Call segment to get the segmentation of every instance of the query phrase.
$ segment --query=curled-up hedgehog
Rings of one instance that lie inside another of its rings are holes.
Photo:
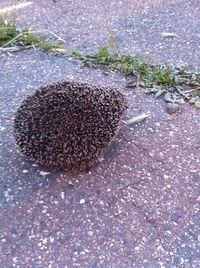
[[[125,98],[117,89],[85,83],[72,81],[62,81],[57,83],[39,88],[32,96],[28,96],[25,100],[23,100],[15,115],[14,122],[14,136],[19,149],[27,158],[45,166],[55,168],[61,170],[65,169],[68,170],[80,170],[89,168],[92,163],[98,158],[105,148],[112,140],[117,132],[120,121],[127,106]]]

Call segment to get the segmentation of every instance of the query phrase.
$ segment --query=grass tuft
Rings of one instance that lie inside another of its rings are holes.
[[[15,24],[11,23],[7,23],[1,19],[0,20],[0,46],[2,46],[8,42],[12,39],[16,37],[19,34],[17,30],[16,31],[16,27]]]
[[[0,47],[25,46],[33,45],[33,46],[37,45],[41,48],[46,51],[48,51],[52,49],[60,49],[65,47],[57,42],[44,40],[38,36],[33,33],[32,33],[27,29],[17,30],[15,24],[16,23],[7,23],[1,19],[0,20]]]
[[[85,54],[79,51],[73,50],[69,55],[74,58],[78,59],[83,62],[84,65],[91,67],[98,68],[102,68],[107,71],[116,71],[121,73],[132,78],[128,86],[133,88],[144,87],[144,93],[153,93],[155,97],[159,97],[165,95],[169,91],[172,96],[170,100],[168,96],[168,101],[175,103],[182,103],[184,100],[198,108],[200,108],[200,73],[196,73],[188,70],[184,67],[178,67],[171,65],[163,64],[165,65],[158,65],[145,61],[144,57],[138,56],[133,56],[129,54],[120,54],[118,46],[113,44],[113,39],[111,48],[108,46],[100,46],[95,54]],[[110,49],[111,49],[116,48],[114,53],[110,53]]]

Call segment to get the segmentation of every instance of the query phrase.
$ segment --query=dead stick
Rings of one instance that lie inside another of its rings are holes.
[[[127,125],[129,125],[136,124],[141,122],[148,118],[150,115],[149,113],[144,114],[146,113],[142,114],[138,116],[132,118],[126,121],[123,122]]]
[[[26,46],[20,46],[8,47],[2,48],[4,47],[1,48],[0,46],[0,52],[3,51],[1,52],[6,52],[10,53],[11,52],[15,52],[26,49],[28,49],[38,46],[36,45],[32,46],[34,45],[28,45]]]

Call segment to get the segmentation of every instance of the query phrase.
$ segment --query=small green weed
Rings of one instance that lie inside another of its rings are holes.
[[[172,65],[157,65],[146,61],[143,57],[139,56],[133,56],[129,54],[120,54],[118,46],[111,39],[111,47],[103,45],[99,47],[96,53],[89,55],[75,50],[70,53],[71,57],[78,59],[85,65],[90,67],[107,69],[106,70],[116,71],[120,72],[126,76],[130,76],[134,78],[129,82],[129,86],[135,88],[144,87],[145,93],[153,93],[155,97],[159,97],[163,95],[168,91],[173,95],[170,101],[174,102],[181,103],[181,98],[185,100],[189,103],[194,105],[195,107],[200,108],[200,74],[192,72],[187,70],[183,67],[176,67]],[[115,53],[110,53],[114,47]],[[193,87],[188,91],[188,87]]]
[[[154,82],[158,85],[174,85],[175,83],[174,79],[172,78],[174,77],[170,77],[170,73],[166,70],[160,69],[162,68],[157,67],[157,69],[156,67],[153,73],[154,78]]]
[[[107,62],[111,62],[112,60],[111,56],[109,52],[108,47],[104,46],[100,46],[98,49],[97,53],[96,53],[94,58],[96,59],[97,63],[101,64],[101,63],[103,64]]]
[[[0,20],[0,46],[2,46],[18,35],[18,30],[17,32],[16,28],[15,24],[11,23],[7,23],[1,19]]]
[[[56,42],[43,40],[40,40],[40,46],[42,49],[47,51],[53,49],[63,49],[64,47],[64,46]]]
[[[40,38],[35,35],[31,33],[26,29],[20,30],[20,31],[16,29],[16,25],[13,23],[6,23],[5,21],[1,20],[0,21],[0,46],[5,47],[10,47],[16,45],[20,46],[31,45],[35,45],[40,43]]]
[[[24,46],[25,45],[35,45],[40,44],[41,41],[40,38],[32,33],[29,33],[28,30],[21,36],[21,38],[19,38],[19,40],[22,39],[21,40]]]
[[[83,55],[79,50],[72,49],[74,50],[70,50],[68,54],[70,56],[75,58],[80,59],[84,56]]]
[[[28,29],[17,30],[16,27],[15,23],[7,23],[1,19],[0,20],[0,47],[3,47],[22,46],[37,45],[44,50],[48,51],[48,50],[60,48],[64,48],[62,44],[56,43],[58,42],[44,40],[28,30]]]
[[[142,78],[145,83],[145,85],[150,86],[156,85],[161,86],[172,86],[176,84],[175,78],[174,78],[173,74],[167,66],[163,67],[158,65],[156,66],[151,65],[148,67],[147,65],[146,70],[146,72],[143,72],[143,74]]]

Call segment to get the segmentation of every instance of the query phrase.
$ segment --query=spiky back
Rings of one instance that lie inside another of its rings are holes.
[[[118,90],[107,87],[96,86],[89,83],[62,81],[55,84],[43,87],[37,90],[32,96],[28,96],[17,110],[14,121],[14,135],[18,146],[21,151],[27,158],[47,166],[70,169],[74,167],[94,161],[115,135],[118,124],[126,107],[126,103],[124,97]]]

